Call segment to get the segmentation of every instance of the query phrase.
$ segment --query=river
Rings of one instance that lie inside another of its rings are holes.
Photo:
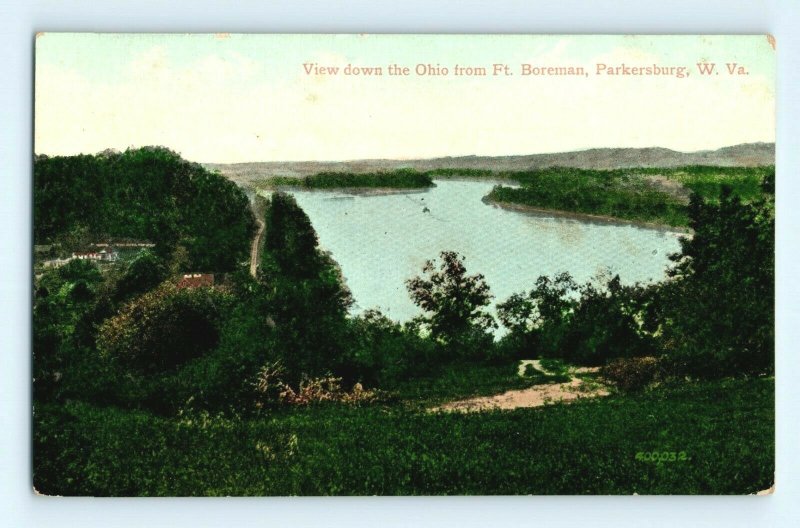
[[[375,307],[393,319],[405,321],[420,313],[408,296],[404,281],[420,273],[425,260],[437,257],[441,250],[452,250],[464,255],[468,273],[483,273],[497,303],[515,293],[529,290],[540,275],[552,275],[567,270],[580,283],[598,276],[619,274],[624,284],[662,280],[669,264],[668,255],[679,251],[679,233],[667,230],[582,220],[560,216],[519,212],[484,203],[482,199],[496,182],[451,180],[437,180],[435,187],[423,191],[382,194],[354,194],[338,191],[290,191],[312,221],[322,247],[338,262],[356,302],[354,313]]]

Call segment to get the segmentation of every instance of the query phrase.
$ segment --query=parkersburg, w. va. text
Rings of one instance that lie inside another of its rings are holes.
[[[349,63],[345,65],[327,65],[314,62],[302,63],[304,75],[314,76],[381,77],[385,76],[396,77],[416,76],[421,77],[507,77],[517,75],[535,77],[556,77],[567,76],[590,77],[590,75],[608,77],[661,77],[688,78],[693,70],[701,76],[715,76],[721,73],[732,76],[749,75],[748,68],[738,63],[726,63],[720,68],[716,63],[706,62],[697,63],[694,69],[686,66],[652,64],[620,64],[596,63],[590,67],[579,65],[543,65],[528,63],[519,64],[516,68],[506,63],[494,63],[486,66],[458,64],[448,66],[437,63],[419,63],[413,66],[408,66],[391,63],[384,65],[364,65]]]

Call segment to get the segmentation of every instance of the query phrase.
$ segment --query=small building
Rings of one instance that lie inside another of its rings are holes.
[[[57,258],[51,259],[43,261],[42,266],[45,268],[59,268],[72,260],[71,258],[65,258],[63,259]]]
[[[110,262],[118,260],[118,252],[111,247],[107,247],[99,251],[79,252],[75,252],[71,255],[73,259],[86,260]]]
[[[99,251],[100,256],[100,260],[113,262],[118,260],[119,256],[116,250],[109,246],[109,247],[103,249]]]
[[[206,273],[192,273],[188,274],[184,274],[178,281],[177,286],[180,289],[186,288],[209,287],[214,286],[214,275]]]
[[[90,260],[97,261],[101,260],[100,254],[97,252],[72,252],[72,259],[85,260]]]

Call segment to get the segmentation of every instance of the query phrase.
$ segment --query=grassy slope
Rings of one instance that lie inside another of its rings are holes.
[[[100,408],[73,402],[64,408],[41,406],[36,408],[36,423],[51,422],[51,427],[36,429],[35,487],[44,493],[107,495],[230,495],[512,494],[750,493],[772,485],[774,470],[774,381],[768,378],[692,384],[658,389],[645,394],[542,408],[475,414],[430,414],[399,405],[352,408],[333,405],[276,412],[271,416],[250,420],[203,416],[163,419],[144,413]],[[658,463],[636,461],[637,451],[685,451],[691,461]]]

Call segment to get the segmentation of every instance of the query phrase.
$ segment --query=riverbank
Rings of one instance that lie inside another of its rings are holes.
[[[763,199],[768,192],[774,177],[774,167],[724,167],[689,166],[669,169],[648,168],[617,170],[593,170],[559,167],[516,173],[515,177],[519,187],[496,186],[488,197],[495,203],[529,206],[530,210],[567,212],[584,218],[604,221],[610,219],[626,221],[649,227],[665,226],[687,229],[689,221],[689,201],[693,193],[706,202],[717,203],[724,189],[742,201],[748,203]]]
[[[689,227],[672,225],[661,223],[625,219],[616,217],[562,210],[552,209],[517,203],[500,201],[492,199],[490,194],[481,199],[485,204],[503,209],[540,217],[555,217],[590,223],[595,223],[599,225],[624,226],[634,226],[668,233],[691,236],[693,232]]]
[[[393,193],[398,189],[427,189],[435,186],[435,181],[472,181],[496,184],[485,201],[511,210],[572,218],[584,221],[633,226],[688,233],[688,206],[690,194],[696,193],[707,201],[718,201],[722,187],[728,186],[734,194],[744,201],[756,200],[763,196],[762,183],[774,169],[770,166],[758,167],[728,167],[686,166],[675,168],[651,168],[604,170],[557,167],[524,171],[498,171],[486,169],[438,169],[421,172],[411,169],[366,173],[325,172],[306,176],[276,176],[261,180],[257,186],[259,190],[272,189],[337,191],[355,195],[377,195]]]

